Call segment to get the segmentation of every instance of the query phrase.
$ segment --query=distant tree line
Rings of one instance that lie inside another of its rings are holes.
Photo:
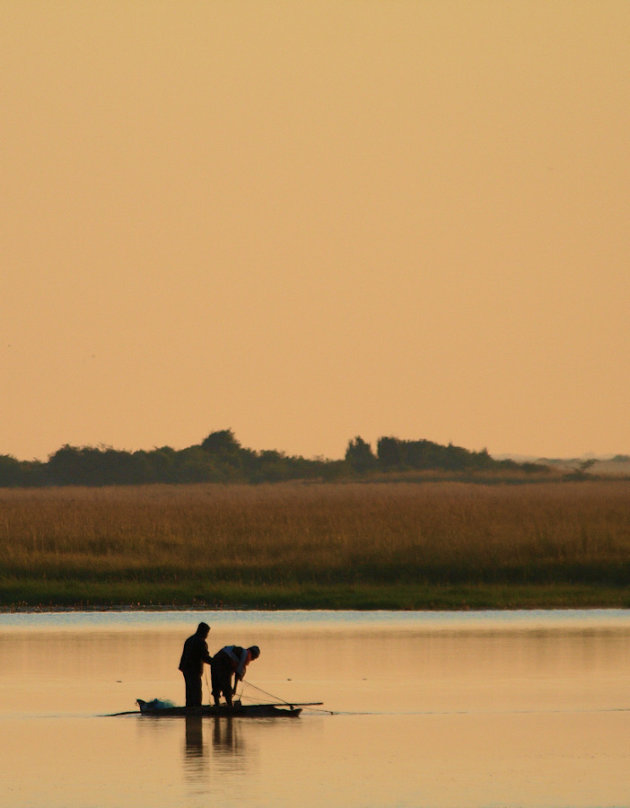
[[[518,470],[530,473],[545,470],[545,466],[533,463],[518,463],[509,459],[500,461],[492,458],[486,449],[476,452],[451,444],[443,445],[427,440],[403,440],[393,437],[382,437],[378,439],[376,453],[370,448],[372,447],[358,436],[349,442],[345,456],[346,465],[355,472],[362,473],[377,471],[385,472],[398,471],[446,471],[459,472],[463,471]]]
[[[229,428],[211,433],[198,445],[179,450],[167,446],[147,451],[128,452],[106,447],[77,447],[65,445],[49,457],[48,461],[21,461],[9,455],[0,455],[0,487],[23,487],[77,485],[91,486],[159,483],[234,482],[275,482],[300,479],[332,480],[383,473],[419,470],[461,471],[514,469],[528,472],[539,471],[545,467],[530,463],[518,464],[509,460],[496,461],[485,451],[475,452],[451,445],[445,446],[425,440],[409,441],[391,437],[379,438],[375,454],[370,445],[358,436],[350,440],[343,460],[307,459],[300,456],[290,456],[275,450],[256,451],[242,446]]]

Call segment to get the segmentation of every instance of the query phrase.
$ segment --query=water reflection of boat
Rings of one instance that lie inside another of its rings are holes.
[[[180,706],[165,706],[157,700],[148,702],[137,698],[140,714],[155,717],[189,717],[193,716],[224,717],[250,717],[257,718],[280,717],[298,717],[302,711],[301,706],[270,704],[250,704],[244,705],[236,702],[232,708],[222,704],[218,707],[207,705],[197,708],[188,708]]]

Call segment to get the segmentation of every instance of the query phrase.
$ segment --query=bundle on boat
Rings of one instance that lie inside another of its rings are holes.
[[[210,705],[203,705],[199,707],[192,707],[174,706],[172,702],[155,699],[148,701],[137,699],[137,703],[141,714],[156,717],[196,716],[225,717],[298,717],[302,711],[302,707],[318,705],[322,702],[297,704],[281,703],[243,704],[239,701],[235,701],[232,706],[222,704],[218,706]]]

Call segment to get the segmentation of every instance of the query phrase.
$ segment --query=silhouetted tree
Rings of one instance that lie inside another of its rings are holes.
[[[222,456],[231,455],[236,455],[242,447],[235,437],[231,429],[224,430],[216,431],[209,434],[201,443],[201,447],[204,451]]]
[[[472,452],[464,448],[456,446],[450,443],[446,446],[427,440],[406,441],[391,437],[379,438],[377,448],[379,465],[385,470],[392,469],[441,470],[460,471],[470,469],[485,469],[493,467],[499,468],[500,464],[491,458],[486,449],[479,452]]]
[[[24,484],[24,471],[21,463],[15,458],[9,455],[2,455],[0,458],[0,485],[7,487],[10,486],[19,486]]]
[[[391,437],[380,437],[377,442],[377,456],[379,464],[384,469],[399,468],[403,468],[406,466],[402,442],[395,438]]]
[[[354,439],[349,441],[345,455],[345,461],[353,471],[364,473],[374,469],[377,462],[376,458],[372,451],[370,444],[364,441],[360,436],[356,436]]]

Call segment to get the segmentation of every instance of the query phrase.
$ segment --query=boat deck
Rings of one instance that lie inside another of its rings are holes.
[[[182,706],[163,706],[137,699],[140,714],[155,717],[193,717],[197,716],[210,717],[256,717],[260,718],[275,717],[298,717],[303,710],[299,707],[295,707],[291,705],[281,706],[270,704],[259,704],[243,705],[236,702],[232,708],[227,705],[214,706],[210,705],[189,708]]]

